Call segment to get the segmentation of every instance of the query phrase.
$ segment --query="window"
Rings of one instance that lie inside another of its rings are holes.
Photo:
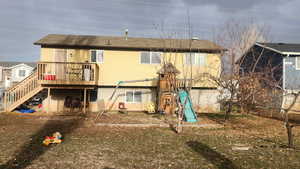
[[[296,69],[300,69],[300,56],[296,56]]]
[[[93,102],[97,101],[97,95],[98,93],[96,88],[95,90],[91,90],[90,93],[90,102]]]
[[[160,64],[161,62],[161,53],[159,52],[141,52],[141,63],[144,64]]]
[[[200,53],[186,53],[185,56],[185,61],[186,61],[185,63],[189,65],[193,65],[204,66],[206,65],[206,54]]]
[[[91,50],[90,56],[91,60],[91,62],[102,63],[103,63],[104,60],[103,55],[103,50]]]
[[[24,70],[19,70],[18,74],[19,72],[19,77],[25,77],[25,75],[26,71]]]
[[[130,92],[126,92],[126,102],[133,102],[133,93],[131,90]]]
[[[133,103],[141,103],[142,101],[142,92],[140,91],[127,91],[126,94],[126,102]]]

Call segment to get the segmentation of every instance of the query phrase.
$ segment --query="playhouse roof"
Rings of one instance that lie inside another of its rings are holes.
[[[178,74],[181,72],[171,63],[168,63],[164,64],[162,68],[156,73],[160,74],[164,74],[173,73]]]

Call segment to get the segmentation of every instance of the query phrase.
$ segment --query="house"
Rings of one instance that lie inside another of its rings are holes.
[[[0,88],[8,88],[21,81],[25,78],[30,75],[33,70],[36,66],[36,63],[26,62],[0,62]]]
[[[289,93],[293,91],[300,91],[300,44],[282,43],[261,43],[257,42],[239,59],[237,63],[240,65],[240,70],[241,74],[253,71],[254,72],[268,72],[270,76],[278,85],[278,88],[282,88],[285,93]],[[282,106],[285,107],[290,104],[291,100],[293,100],[290,95],[284,95],[282,102]],[[297,100],[295,105],[293,109],[300,109],[300,100]]]
[[[111,105],[113,110],[118,110],[120,104],[130,111],[141,111],[145,110],[145,106],[150,103],[156,103],[158,78],[158,72],[162,67],[163,63],[170,62],[181,72],[178,76],[179,79],[183,79],[188,75],[192,74],[196,77],[197,74],[204,73],[209,73],[219,77],[221,62],[221,55],[224,49],[212,42],[207,40],[189,39],[167,39],[145,38],[121,37],[99,36],[69,35],[49,34],[33,44],[41,46],[40,51],[41,55],[40,60],[37,65],[37,71],[25,82],[16,87],[20,90],[27,87],[27,91],[16,93],[17,89],[6,92],[6,98],[7,111],[11,111],[24,102],[38,93],[41,92],[47,93],[47,97],[43,102],[43,109],[48,112],[63,112],[71,108],[76,108],[76,103],[82,103],[85,111],[97,112],[107,108]],[[195,107],[199,106],[199,111],[219,110],[219,105],[217,101],[218,92],[216,86],[209,81],[202,80],[194,84],[190,93]],[[110,95],[115,91],[115,99],[110,99]]]

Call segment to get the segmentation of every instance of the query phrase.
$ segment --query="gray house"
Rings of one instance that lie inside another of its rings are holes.
[[[281,107],[287,107],[291,104],[295,97],[291,92],[300,92],[300,44],[282,43],[255,43],[238,61],[237,63],[240,67],[240,72],[241,74],[249,72],[260,72],[269,73],[268,75],[273,78],[273,80],[277,82],[279,88],[283,89]],[[298,98],[295,104],[291,110],[294,114],[299,114],[300,106],[300,98]]]
[[[273,78],[280,83],[282,88],[285,90],[300,90],[300,44],[280,43],[255,43],[241,59],[237,62],[240,66],[241,73],[246,73],[250,71],[260,72],[264,72],[268,71],[273,73]],[[272,71],[269,70],[272,69]]]

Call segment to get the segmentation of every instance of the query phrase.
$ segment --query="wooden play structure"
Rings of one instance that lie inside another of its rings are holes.
[[[158,107],[158,111],[165,114],[174,114],[177,107],[176,100],[176,94],[178,90],[179,87],[184,87],[179,85],[176,75],[180,73],[173,64],[169,63],[164,65],[163,66],[158,72],[157,71],[159,77],[158,86],[158,101],[157,103]]]

